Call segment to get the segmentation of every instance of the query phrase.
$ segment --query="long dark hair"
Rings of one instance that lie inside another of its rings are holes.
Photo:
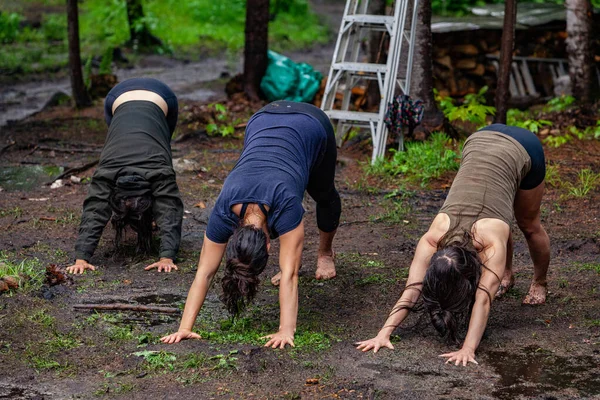
[[[479,282],[483,268],[487,269],[479,257],[479,252],[473,244],[474,239],[472,233],[465,230],[459,231],[457,227],[453,227],[438,241],[437,250],[431,258],[422,286],[422,296],[424,307],[428,311],[433,325],[437,331],[451,343],[457,343],[458,321],[465,320],[469,314],[474,303],[477,289],[484,290],[492,298],[488,290],[479,286]]]
[[[260,281],[258,276],[264,269],[268,261],[267,238],[265,232],[260,228],[250,225],[242,225],[235,230],[226,248],[226,261],[225,274],[222,280],[223,293],[221,299],[230,313],[235,316],[241,312],[256,294]]]
[[[137,235],[137,252],[149,253],[151,248],[153,215],[152,212],[152,197],[149,193],[138,196],[124,197],[116,187],[112,192],[109,201],[112,211],[111,223],[115,231],[115,248],[118,250],[126,226],[130,226]]]

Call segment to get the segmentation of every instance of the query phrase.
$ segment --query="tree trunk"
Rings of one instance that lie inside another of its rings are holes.
[[[502,34],[499,66],[497,84],[495,99],[496,113],[494,121],[496,123],[506,124],[508,107],[510,75],[512,62],[512,55],[514,48],[514,42],[516,18],[516,0],[506,0],[505,5],[503,30]]]
[[[424,115],[419,130],[425,130],[427,133],[442,127],[444,120],[443,112],[438,109],[434,99],[433,86],[433,76],[432,53],[433,46],[431,28],[432,6],[431,0],[423,0],[419,2],[418,18],[414,44],[415,48],[412,73],[411,78],[411,97],[423,101],[424,107]]]
[[[569,74],[573,96],[579,101],[584,104],[589,103],[591,99],[592,70],[591,32],[592,26],[591,21],[592,9],[590,0],[565,0],[567,31],[568,36],[566,40],[567,50],[569,65]]]
[[[375,32],[370,33],[368,45],[368,58],[370,63],[378,63],[382,64],[386,62],[387,55],[385,47],[385,42],[384,33],[375,31]],[[367,109],[379,107],[381,96],[377,82],[378,81],[370,80],[368,82],[366,98],[366,107]],[[370,13],[376,15],[386,15],[386,0],[372,0],[370,3]]]
[[[80,50],[78,18],[78,7],[77,0],[67,0],[68,37],[69,55],[70,78],[71,80],[72,94],[77,108],[87,107],[91,105],[91,100],[83,81],[83,77]]]
[[[146,47],[161,46],[162,44],[161,40],[154,36],[143,21],[144,15],[141,0],[126,0],[126,5],[130,36],[130,41],[133,46]]]
[[[269,0],[247,0],[245,32],[244,67],[244,91],[249,98],[254,101],[259,100],[260,96],[260,84],[266,70],[268,62],[267,54],[268,46]]]

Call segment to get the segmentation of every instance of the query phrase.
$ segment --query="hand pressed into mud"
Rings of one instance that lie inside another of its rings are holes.
[[[332,251],[331,254],[327,255],[319,254],[317,264],[317,269],[315,275],[316,279],[321,280],[325,280],[334,278],[336,276],[335,263],[334,264],[335,255]]]
[[[379,335],[374,338],[368,340],[355,343],[357,345],[357,349],[365,352],[373,349],[373,353],[377,353],[380,348],[386,347],[393,350],[395,349],[390,340],[388,336],[379,336]]]
[[[182,340],[189,339],[200,339],[201,337],[200,335],[189,330],[183,329],[175,333],[165,336],[160,339],[162,343],[169,344],[178,343]]]
[[[73,274],[83,274],[86,270],[90,270],[95,271],[95,267],[84,260],[77,259],[75,264],[71,266],[66,269],[67,272]]]
[[[474,357],[475,355],[473,349],[463,347],[459,351],[443,354],[439,356],[442,357],[447,358],[445,364],[454,362],[456,366],[460,365],[467,366],[468,362],[471,362],[478,365],[478,363]]]
[[[162,258],[157,262],[152,264],[146,267],[145,268],[146,271],[156,268],[158,272],[164,271],[165,272],[170,272],[173,270],[178,270],[178,267],[175,265],[173,260],[168,258]]]
[[[511,271],[510,273],[505,273],[500,285],[497,290],[495,298],[500,298],[504,295],[513,287],[515,283],[515,278]]]
[[[295,347],[294,340],[294,334],[287,333],[280,331],[279,332],[262,337],[262,339],[269,339],[265,345],[265,347],[278,348],[283,349],[288,343],[291,347]]]
[[[547,288],[545,284],[532,283],[528,293],[521,304],[526,305],[538,305],[545,304],[547,293]]]

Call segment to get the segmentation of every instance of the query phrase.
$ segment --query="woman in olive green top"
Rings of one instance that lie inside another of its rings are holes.
[[[470,315],[467,334],[461,350],[441,355],[457,365],[475,361],[475,352],[483,335],[494,296],[502,295],[513,285],[511,224],[514,216],[527,241],[534,268],[533,280],[522,304],[544,304],[546,296],[546,278],[550,257],[549,238],[540,222],[540,209],[544,188],[545,164],[543,150],[539,139],[528,130],[495,123],[471,135],[465,143],[461,165],[444,204],[425,235],[419,241],[410,269],[404,292],[376,337],[358,343],[358,349],[366,351],[383,347],[394,349],[389,339],[392,332],[403,321],[422,295],[425,308],[429,313],[434,327],[451,341],[457,342],[457,315]]]

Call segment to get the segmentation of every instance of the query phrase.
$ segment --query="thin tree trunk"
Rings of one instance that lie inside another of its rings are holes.
[[[590,0],[565,0],[566,11],[567,35],[566,41],[569,64],[569,74],[573,96],[579,101],[584,104],[589,103],[591,99],[592,73],[591,31],[592,27],[591,21],[592,9]]]
[[[433,42],[431,28],[432,6],[431,0],[421,0],[419,3],[419,9],[417,13],[417,24],[414,44],[415,48],[412,73],[411,78],[411,97],[423,101],[424,107],[424,116],[421,124],[421,128],[428,132],[440,128],[444,121],[444,117],[443,112],[438,109],[434,99],[433,86],[433,73],[432,56]]]
[[[514,42],[516,18],[516,0],[505,0],[504,22],[501,43],[500,58],[496,92],[495,99],[496,113],[494,122],[506,124],[508,107],[510,74],[512,62],[512,55],[514,48]]]
[[[255,101],[260,99],[260,84],[266,70],[268,62],[267,54],[268,46],[269,0],[248,0],[246,13],[245,36],[244,63],[244,91],[249,98]]]
[[[87,107],[91,105],[91,100],[83,81],[83,77],[80,50],[78,18],[78,7],[77,0],[67,0],[68,37],[70,74],[72,93],[77,108]]]

